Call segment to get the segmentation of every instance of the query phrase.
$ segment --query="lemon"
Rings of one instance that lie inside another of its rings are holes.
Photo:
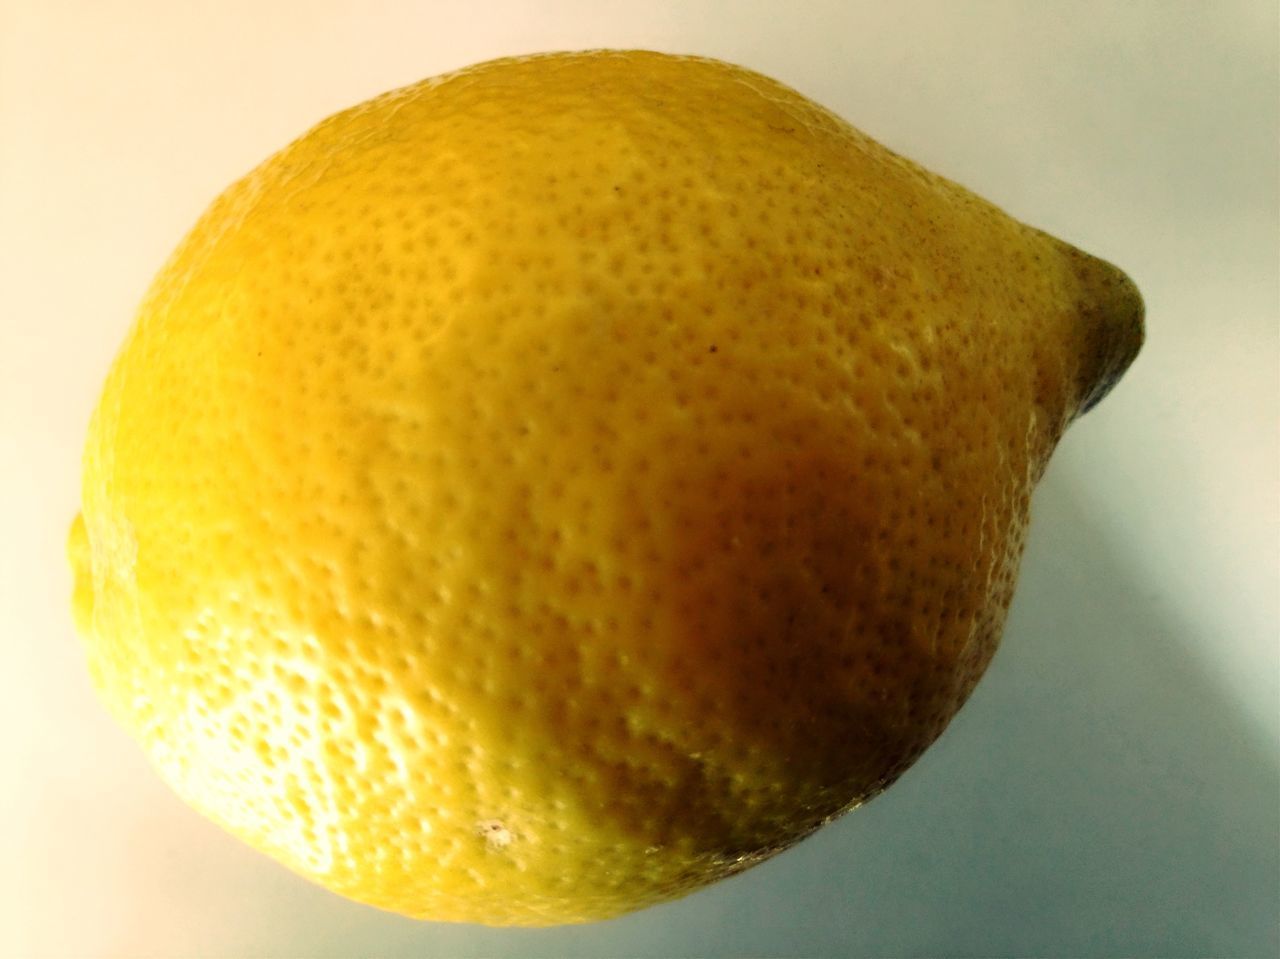
[[[220,196],[160,272],[112,369],[88,433],[81,513],[71,531],[75,613],[97,689],[174,789],[202,813],[294,870],[354,899],[416,917],[526,926],[594,920],[673,898],[765,859],[888,787],[944,729],[992,658],[1013,587],[1032,489],[1064,427],[1115,382],[1142,342],[1142,302],[1126,276],[901,158],[790,89],[748,70],[703,58],[599,51],[498,60],[395,91],[327,119]]]

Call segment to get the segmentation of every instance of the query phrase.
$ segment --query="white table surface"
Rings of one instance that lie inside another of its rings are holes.
[[[0,956],[160,956],[1267,955],[1280,952],[1280,710],[1277,697],[1280,564],[1278,185],[1279,24],[1275,2],[586,2],[443,2],[0,0],[0,636]],[[519,932],[419,923],[349,903],[303,881],[209,825],[171,796],[92,696],[69,618],[63,539],[78,500],[79,455],[88,415],[136,304],[163,258],[219,189],[324,115],[392,87],[498,54],[600,46],[643,47],[720,56],[774,75],[821,101],[888,145],[975,189],[1020,217],[1124,266],[1146,294],[1150,340],[1121,387],[1067,435],[1034,502],[1033,529],[1003,648],[976,694],[938,744],[887,794],[768,864],[679,902],[590,927]]]

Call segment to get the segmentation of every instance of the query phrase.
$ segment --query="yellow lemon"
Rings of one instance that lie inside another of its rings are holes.
[[[1142,302],[1126,276],[897,156],[790,89],[748,70],[702,58],[600,51],[498,60],[392,92],[326,120],[221,195],[161,271],[111,372],[88,434],[81,517],[73,524],[74,604],[96,686],[175,790],[204,814],[288,866],[346,896],[413,916],[503,925],[597,920],[674,897],[765,859],[889,786],[945,728],[992,657],[1011,594],[1033,486],[1064,427],[1117,379],[1142,341]]]

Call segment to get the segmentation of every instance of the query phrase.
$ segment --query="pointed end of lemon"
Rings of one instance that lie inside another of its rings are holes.
[[[67,542],[67,553],[73,576],[72,612],[77,631],[82,635],[90,635],[93,616],[94,596],[91,553],[87,530],[82,513],[77,513],[71,525]]]
[[[1122,270],[1110,263],[1072,248],[1072,263],[1081,288],[1080,311],[1081,331],[1078,415],[1089,411],[1108,395],[1137,357],[1145,340],[1145,305],[1141,294],[1133,280]]]

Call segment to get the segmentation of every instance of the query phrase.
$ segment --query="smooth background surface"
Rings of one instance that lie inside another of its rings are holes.
[[[316,956],[1053,955],[1276,956],[1280,889],[1278,657],[1278,319],[1277,13],[1275,3],[488,2],[399,4],[229,0],[217,4],[0,0],[0,633],[0,956]],[[414,923],[348,903],[303,882],[214,829],[171,797],[92,697],[70,623],[63,540],[78,499],[78,457],[88,414],[135,305],[160,262],[218,190],[323,116],[386,89],[494,55],[590,46],[640,46],[721,56],[777,76],[839,112],[880,140],[1131,272],[1148,298],[1149,344],[1121,387],[1068,434],[1034,503],[1033,530],[1003,649],[972,700],[934,750],[889,793],[769,864],[680,902],[598,926],[523,933]]]

